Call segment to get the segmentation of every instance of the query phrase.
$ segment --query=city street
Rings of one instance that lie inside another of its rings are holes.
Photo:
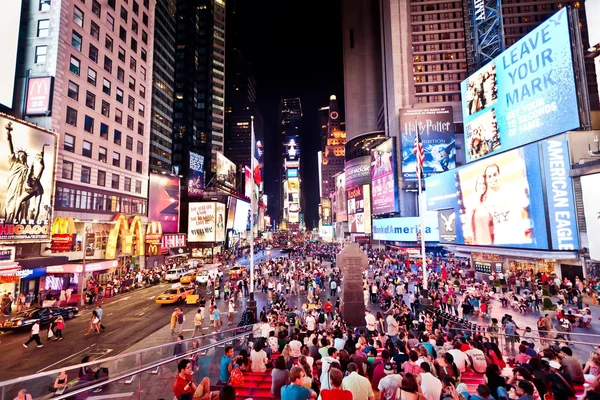
[[[163,337],[147,340],[152,334],[169,324],[171,314],[176,306],[181,306],[185,311],[184,336],[188,337],[193,329],[193,317],[197,310],[195,307],[188,307],[184,304],[178,305],[157,305],[154,298],[170,287],[170,283],[163,282],[159,285],[122,294],[105,300],[102,305],[104,311],[102,324],[107,328],[99,335],[92,333],[88,336],[84,336],[88,328],[93,308],[80,308],[79,317],[65,321],[64,341],[45,341],[46,332],[41,332],[44,348],[38,348],[32,343],[27,350],[21,344],[27,340],[29,331],[15,333],[11,332],[0,335],[0,350],[3,362],[0,371],[0,381],[7,380],[35,373],[78,364],[85,355],[89,355],[91,360],[113,356],[122,352],[137,344],[136,348],[147,348],[176,340],[176,336],[164,335]],[[208,328],[209,320],[206,316],[203,326],[206,333],[211,332]],[[238,259],[239,264],[249,267],[249,259]],[[255,259],[257,263],[268,255],[257,254]],[[224,316],[225,310],[222,299],[218,303]],[[273,258],[280,255],[279,250],[271,250]],[[240,310],[235,316],[234,323],[239,323]],[[227,282],[227,271],[223,271],[225,275]],[[205,292],[205,285],[200,289]],[[228,329],[226,322],[223,329]]]

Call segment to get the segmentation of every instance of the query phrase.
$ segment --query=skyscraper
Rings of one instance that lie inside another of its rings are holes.
[[[117,213],[145,216],[147,212],[151,101],[152,65],[154,38],[154,1],[106,0],[90,0],[85,2],[28,2],[27,19],[20,47],[25,49],[18,68],[17,103],[22,103],[28,78],[50,76],[53,80],[53,94],[49,112],[45,115],[21,115],[28,120],[46,128],[61,132],[56,172],[55,216],[71,217],[101,222],[111,221]]]
[[[154,40],[153,78],[152,93],[152,115],[150,153],[150,171],[157,173],[171,173],[173,126],[174,77],[175,57],[175,13],[176,9],[175,0],[156,0],[156,26]]]
[[[301,204],[300,191],[301,182],[300,175],[300,142],[302,135],[302,113],[301,102],[299,98],[290,98],[281,100],[279,117],[281,137],[283,146],[283,206],[283,215],[282,220],[286,223],[288,230],[298,230],[300,227]]]
[[[207,182],[216,167],[216,152],[224,152],[225,52],[225,4],[223,0],[176,0],[176,21],[175,86],[173,152],[173,169],[176,174],[180,174],[187,178],[189,167],[189,150],[205,157],[207,176]]]
[[[326,132],[326,145],[322,157],[322,162],[320,166],[321,170],[321,196],[328,199],[330,195],[335,189],[335,183],[333,176],[344,170],[345,155],[346,133],[344,129],[345,124],[341,120],[336,95],[331,95],[328,108],[328,118]]]
[[[263,140],[263,120],[256,103],[256,82],[252,73],[251,64],[245,61],[239,49],[231,49],[228,53],[226,93],[227,101],[225,119],[225,156],[238,166],[238,171],[243,171],[243,166],[251,166],[251,121],[254,116],[255,140]]]

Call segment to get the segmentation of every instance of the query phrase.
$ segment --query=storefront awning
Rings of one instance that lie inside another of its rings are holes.
[[[16,259],[15,262],[19,264],[23,269],[27,269],[50,266],[66,264],[70,261],[67,256],[49,256],[47,257],[34,257],[30,258]]]
[[[493,254],[511,257],[520,257],[538,259],[553,259],[558,260],[579,259],[579,253],[572,251],[544,251],[521,249],[498,248],[481,246],[467,246],[458,245],[454,246],[444,246],[450,251],[456,254],[461,253],[468,255],[472,253],[484,253]]]

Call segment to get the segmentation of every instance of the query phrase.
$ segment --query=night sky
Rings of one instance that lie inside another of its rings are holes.
[[[228,25],[227,40],[228,46],[233,44],[241,50],[246,60],[252,62],[258,86],[257,94],[259,107],[264,119],[265,149],[265,190],[271,205],[282,192],[277,188],[281,185],[280,169],[281,161],[277,151],[281,138],[278,132],[278,110],[281,97],[300,97],[303,109],[303,119],[304,129],[301,147],[301,196],[305,196],[305,219],[307,228],[317,227],[319,198],[317,156],[321,142],[317,114],[318,108],[328,105],[330,94],[336,94],[343,115],[343,74],[341,18],[341,0],[267,1],[236,0],[236,19],[227,23],[235,23],[233,32]],[[270,206],[269,211],[272,217],[274,208]]]

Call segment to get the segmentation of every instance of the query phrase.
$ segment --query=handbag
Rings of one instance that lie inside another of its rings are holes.
[[[49,328],[47,338],[50,339],[53,337],[54,337],[54,332],[50,329]]]

